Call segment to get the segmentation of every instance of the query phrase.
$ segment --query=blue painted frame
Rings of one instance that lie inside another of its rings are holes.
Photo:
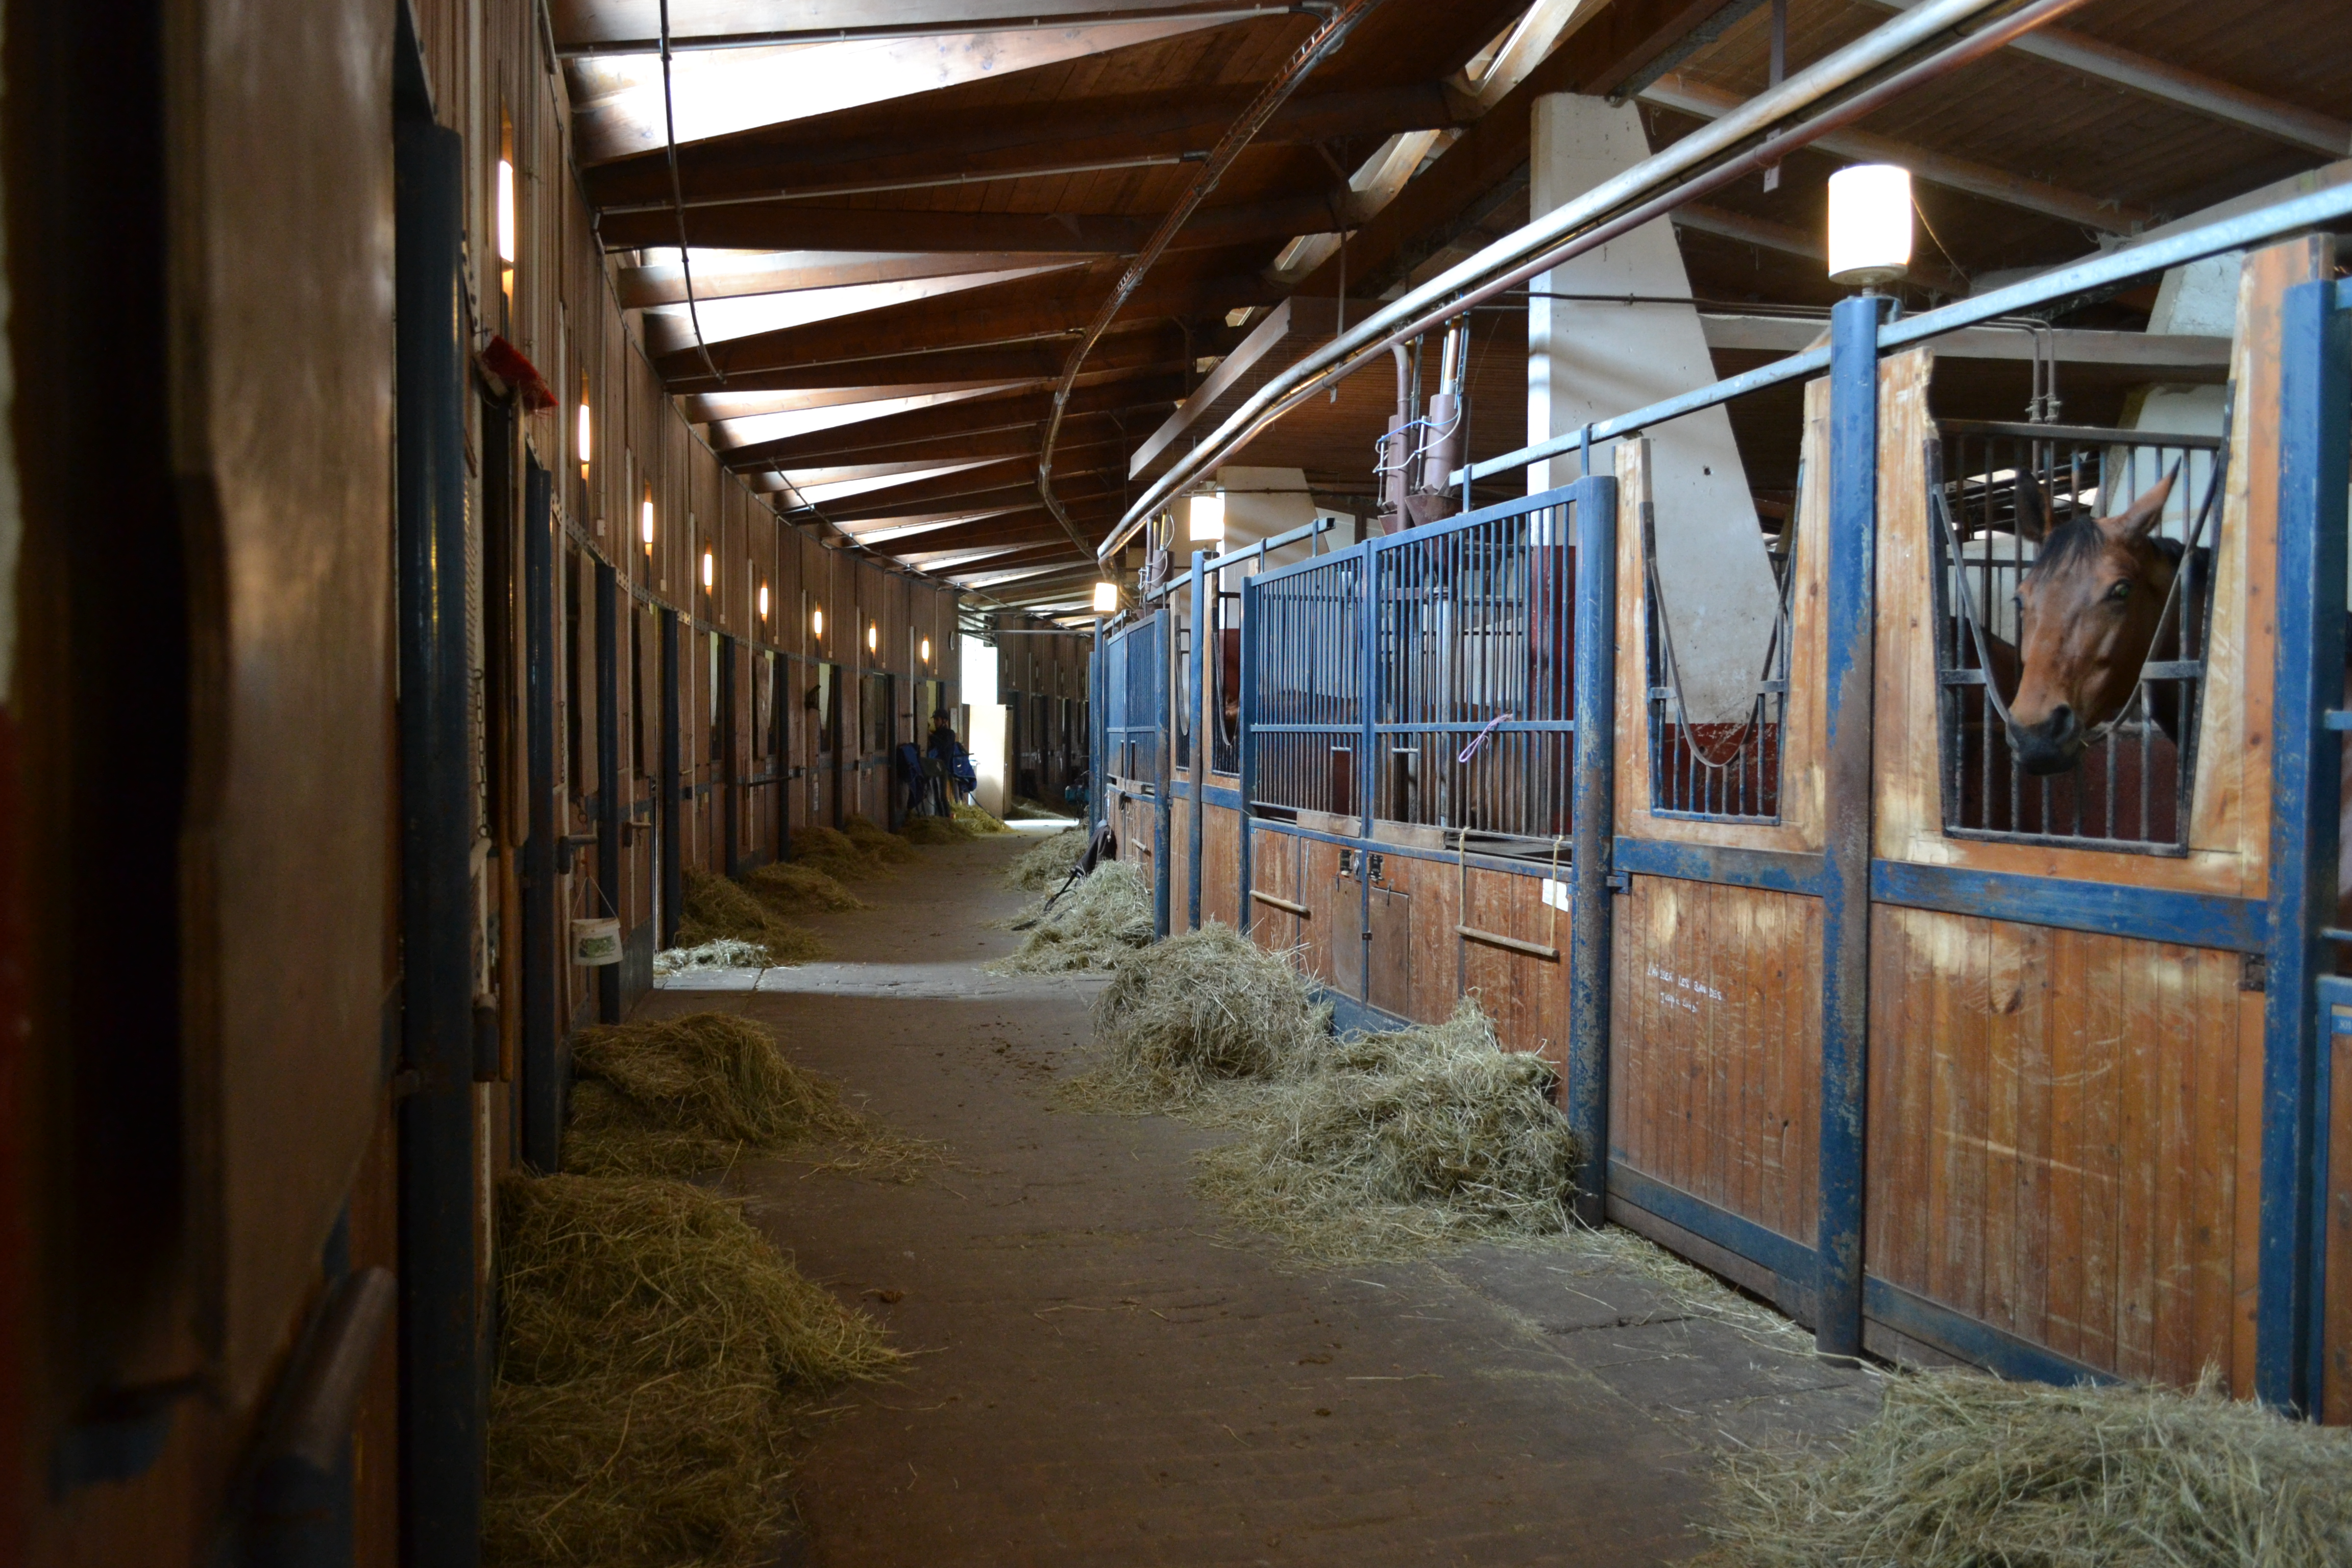
[[[2267,951],[2266,907],[2261,900],[1879,859],[1872,867],[1871,894],[1877,902],[2177,944],[2259,953]]]
[[[1568,1042],[1563,1109],[1586,1152],[1579,1180],[1578,1213],[1588,1225],[1601,1223],[1609,1185],[1608,1139],[1612,914],[1611,889],[1614,839],[1614,764],[1617,628],[1617,559],[1618,488],[1615,477],[1586,475],[1564,489],[1576,529],[1572,680],[1572,839]]]
[[[1187,847],[1187,930],[1197,930],[1202,924],[1204,822],[1204,794],[1208,749],[1213,744],[1211,731],[1202,720],[1209,706],[1205,690],[1206,648],[1211,632],[1207,617],[1208,592],[1207,552],[1196,551],[1192,555],[1190,576],[1192,637],[1190,692],[1193,711],[1185,719],[1191,737],[1190,793],[1193,801]]]
[[[1831,343],[1830,483],[1827,549],[1824,831],[1816,1342],[1822,1353],[1853,1357],[1862,1352],[1867,1069],[1875,551],[1877,526],[1878,333],[1885,299],[1865,296],[1842,300],[1833,310]]]
[[[2318,1416],[2323,1382],[2328,1054],[2319,1030],[2317,977],[2332,969],[2333,952],[2320,932],[2332,922],[2338,824],[2341,734],[2327,722],[2343,689],[2347,461],[2347,431],[2352,417],[2352,321],[2332,279],[2292,287],[2283,301],[2276,651],[2273,700],[2271,878],[2267,937],[2255,1391],[2263,1401]]]

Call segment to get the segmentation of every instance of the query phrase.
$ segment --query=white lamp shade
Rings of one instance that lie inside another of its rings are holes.
[[[642,502],[641,516],[641,531],[643,542],[649,547],[655,541],[655,509],[653,500],[649,497]]]
[[[592,417],[590,406],[583,393],[583,399],[578,407],[576,451],[577,459],[583,466],[591,462]]]
[[[1188,501],[1188,540],[1193,542],[1220,542],[1225,538],[1225,497],[1222,490],[1191,497]]]
[[[758,590],[758,614],[762,620],[768,617],[770,604],[768,584],[761,584]]]
[[[1109,615],[1117,612],[1119,601],[1118,589],[1115,584],[1108,581],[1098,581],[1094,586],[1093,602],[1094,612],[1100,615]]]
[[[712,552],[707,550],[703,553],[701,566],[702,584],[707,591],[714,586],[715,577],[715,562]]]
[[[514,169],[510,162],[501,157],[497,165],[496,212],[497,241],[499,254],[502,262],[509,266],[515,262],[517,253]]]
[[[812,632],[814,637],[823,638],[824,625],[824,616],[823,609],[819,607],[814,610],[812,616]]]
[[[1860,164],[1838,170],[1829,179],[1828,272],[1832,281],[1847,286],[1869,286],[1898,280],[1907,273],[1913,238],[1913,213],[1909,171],[1896,165]]]

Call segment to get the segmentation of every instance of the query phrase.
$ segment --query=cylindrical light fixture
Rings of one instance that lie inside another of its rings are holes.
[[[1832,282],[1850,287],[1872,287],[1898,280],[1907,274],[1913,237],[1911,184],[1908,170],[1895,164],[1856,164],[1839,170],[1829,178],[1828,274]]]
[[[576,440],[576,456],[584,478],[591,461],[592,418],[587,383],[583,375],[578,409]]]
[[[928,666],[930,662],[932,656],[932,645],[929,638],[926,637],[921,639],[919,646],[919,657],[921,661]]]
[[[870,655],[878,651],[878,623],[869,622],[866,640]]]
[[[758,613],[761,619],[764,621],[768,618],[770,611],[770,595],[769,587],[764,582],[759,585],[757,595]]]
[[[1116,584],[1109,581],[1098,581],[1095,585],[1093,595],[1093,609],[1097,615],[1108,615],[1116,613],[1119,606],[1119,592]]]
[[[715,561],[713,553],[709,548],[702,552],[701,566],[702,586],[707,591],[712,590],[715,583]]]
[[[824,631],[824,613],[820,605],[812,612],[812,636],[817,639],[822,640]]]
[[[1188,540],[1192,542],[1222,542],[1225,537],[1225,494],[1218,490],[1188,498]]]
[[[655,542],[656,531],[655,505],[649,483],[645,489],[641,505],[641,540],[647,553],[651,552]]]
[[[497,163],[496,217],[498,252],[501,262],[509,268],[515,263],[517,253],[517,237],[514,169],[510,160],[501,157]]]

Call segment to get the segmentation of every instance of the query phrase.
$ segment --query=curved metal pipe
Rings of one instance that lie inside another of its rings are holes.
[[[1754,151],[1644,204],[1642,198],[1774,126],[1790,116],[2000,4],[2000,0],[1929,0],[1561,207],[1535,220],[1398,300],[1269,382],[1140,496],[1097,551],[1098,561],[1118,549],[1148,516],[1217,457],[1323,387],[1357,372],[1370,355],[1420,333],[1573,256],[1645,222],[1768,160]],[[1816,118],[1777,133],[1769,143],[1770,162],[1874,109],[1894,96],[1960,68],[2086,2],[2083,0],[2035,0],[2001,21],[1959,40]]]

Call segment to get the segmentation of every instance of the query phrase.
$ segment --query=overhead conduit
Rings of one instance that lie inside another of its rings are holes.
[[[2032,0],[1808,121],[1776,132],[1769,145],[1706,167],[1795,114],[2003,4],[2003,0],[1929,0],[1613,178],[1515,231],[1381,310],[1270,381],[1151,486],[1128,510],[1096,554],[1104,563],[1188,484],[1307,397],[1364,368],[1394,345],[1407,341],[1579,254],[1599,246],[1871,111],[1894,97],[1968,64],[2087,2],[2084,0]]]

